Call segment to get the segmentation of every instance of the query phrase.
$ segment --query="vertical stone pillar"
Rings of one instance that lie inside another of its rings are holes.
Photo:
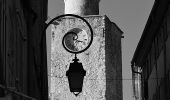
[[[101,0],[64,0],[65,6],[65,14],[70,14],[85,15],[98,15],[99,13],[99,1]]]

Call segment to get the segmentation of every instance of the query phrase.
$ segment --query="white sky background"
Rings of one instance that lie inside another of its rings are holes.
[[[154,2],[154,0],[101,0],[100,5],[100,15],[107,15],[112,22],[116,23],[119,28],[124,32],[124,37],[122,40],[122,64],[123,70],[122,68],[123,77],[124,81],[123,79],[123,100],[133,100],[132,97],[133,96],[132,89],[132,81],[128,79],[131,79],[131,68],[130,63],[131,61],[136,48],[147,21]],[[48,16],[51,18],[53,18],[64,13],[64,0],[48,0]]]

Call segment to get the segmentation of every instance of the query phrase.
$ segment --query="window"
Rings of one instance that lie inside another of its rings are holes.
[[[169,74],[168,79],[168,84],[170,84],[170,69],[168,73]],[[170,94],[170,85],[168,85],[168,94]],[[169,97],[168,98],[170,99],[170,95],[168,95]]]
[[[0,85],[4,85],[4,73],[3,66],[2,55],[1,54],[3,54],[1,49],[2,47],[2,43],[3,43],[1,39],[3,38],[1,38],[2,34],[0,34],[0,81]],[[1,21],[4,21],[2,20],[3,16],[2,12],[3,8],[2,10],[3,4],[2,6],[2,1],[0,1],[0,29],[0,33],[2,32],[1,27],[2,29],[1,24],[2,22]],[[4,91],[1,87],[0,90],[0,97],[4,96],[5,94],[4,95]]]
[[[155,48],[155,56],[157,57],[155,57],[157,60],[159,52],[158,51],[158,36],[156,36],[154,40]]]
[[[163,29],[162,24],[159,30],[158,37],[158,55],[159,55],[163,47]]]
[[[166,15],[163,21],[163,27],[164,39],[164,43],[166,41],[168,36],[167,31],[167,23],[166,25],[167,21],[167,17]]]
[[[169,4],[169,8],[167,12],[167,16],[166,23],[167,21],[166,27],[167,25],[167,38],[170,33],[170,6]]]
[[[151,53],[151,65],[153,68],[155,61],[155,46],[154,42],[152,42]]]
[[[3,78],[4,74],[3,76],[4,72],[3,74],[3,67],[2,62],[1,58],[2,60],[1,56],[2,58],[1,54],[1,50],[0,53],[0,85],[4,85],[4,76]],[[1,87],[0,90],[0,97],[2,97],[6,94],[4,94],[4,91]]]
[[[146,80],[144,83],[144,96],[145,100],[148,100],[148,82]]]

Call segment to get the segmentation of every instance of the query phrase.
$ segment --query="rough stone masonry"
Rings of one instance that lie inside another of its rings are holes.
[[[69,31],[74,28],[79,28],[86,31],[86,32],[90,32],[86,24],[82,20],[75,18],[64,18],[55,22],[59,24],[52,24],[51,39],[51,65],[50,69],[51,69],[49,73],[51,77],[50,76],[49,98],[52,100],[123,100],[122,93],[122,69],[121,40],[121,36],[123,32],[117,27],[115,23],[111,22],[106,16],[102,16],[98,15],[98,8],[94,9],[92,6],[88,8],[92,10],[83,9],[90,5],[98,5],[99,0],[65,0],[65,13],[69,13],[76,14],[83,16],[90,24],[93,29],[94,33],[93,40],[92,44],[89,49],[82,53],[77,55],[78,58],[83,65],[83,66],[86,71],[86,75],[84,79],[82,91],[77,97],[72,93],[70,92],[69,87],[68,80],[66,76],[66,72],[68,69],[71,62],[75,55],[70,53],[63,48],[62,43],[62,39],[65,34]],[[89,4],[93,2],[96,4]]]

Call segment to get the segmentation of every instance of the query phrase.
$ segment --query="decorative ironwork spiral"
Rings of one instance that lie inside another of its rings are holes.
[[[77,15],[73,15],[73,17],[75,17],[79,18],[85,22],[89,28],[90,32],[87,33],[85,30],[77,28],[72,29],[66,33],[63,37],[62,42],[63,46],[68,52],[76,54],[81,53],[88,49],[92,43],[93,39],[93,31],[89,23],[83,18]],[[72,17],[72,14],[71,15]]]

